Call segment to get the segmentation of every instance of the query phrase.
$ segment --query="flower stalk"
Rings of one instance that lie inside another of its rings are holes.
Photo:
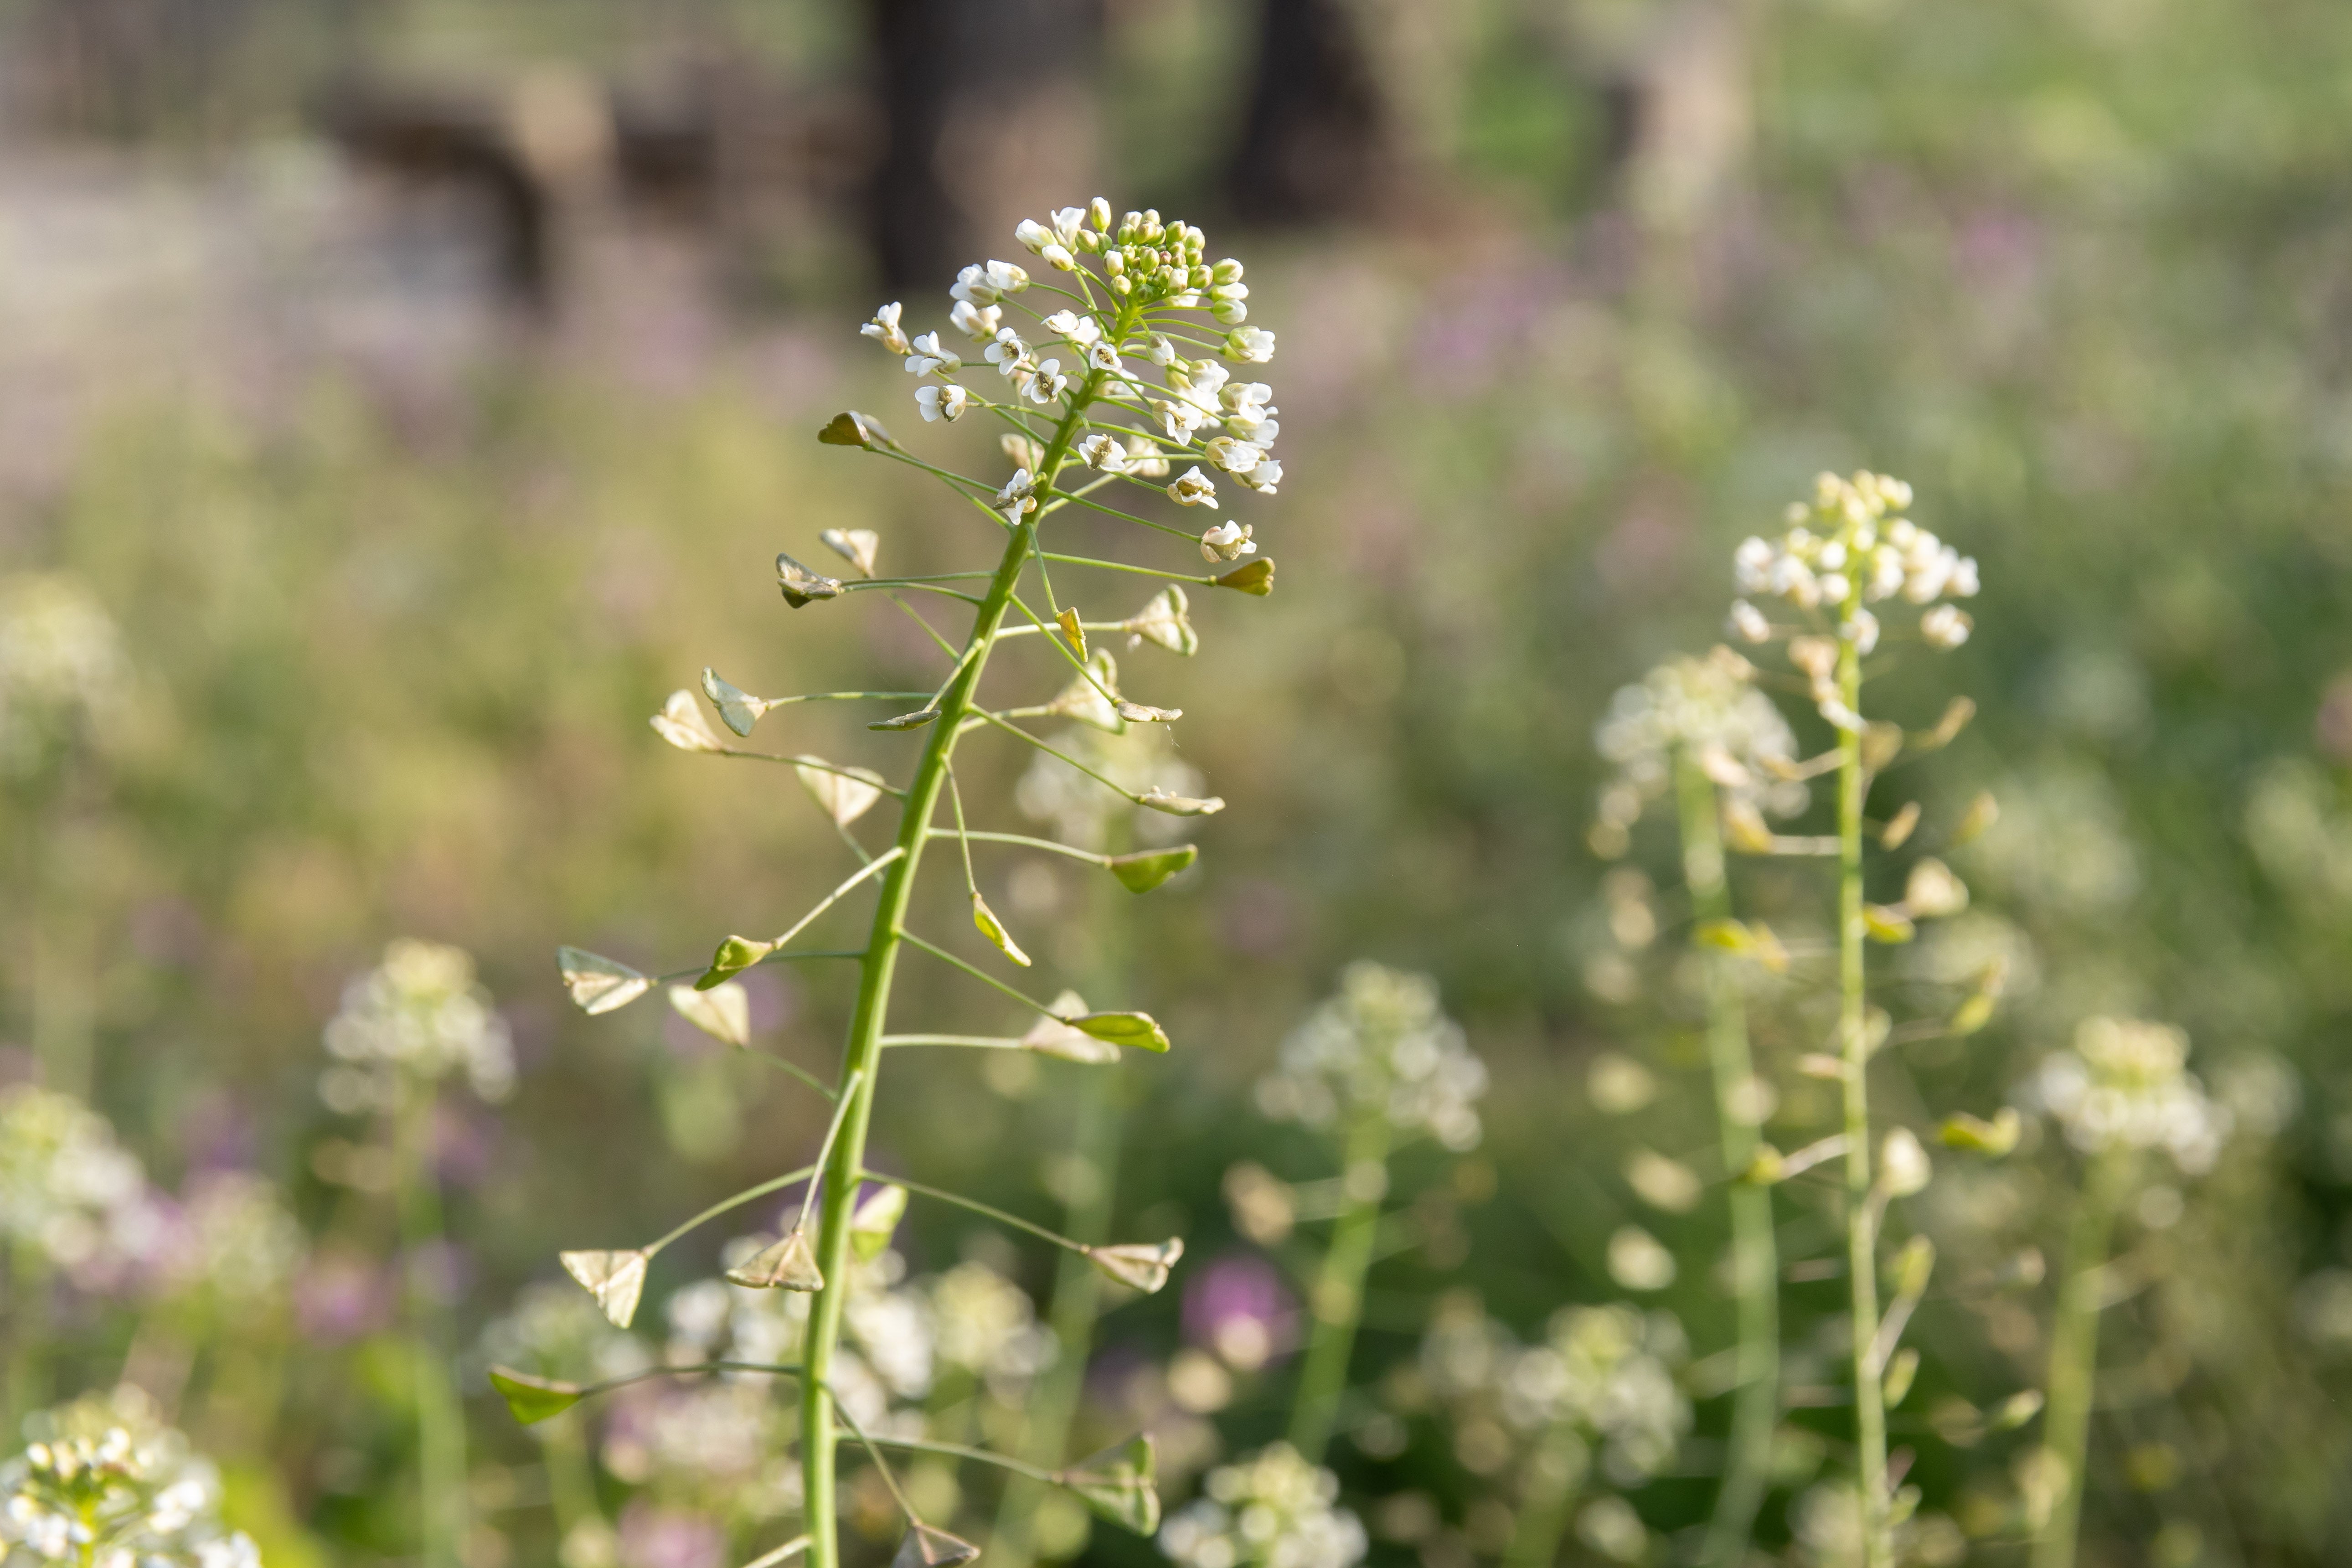
[[[1753,1090],[1754,1076],[1745,1006],[1727,957],[1710,952],[1705,962],[1708,1048],[1724,1169],[1733,1176],[1728,1187],[1736,1321],[1735,1399],[1724,1478],[1706,1536],[1702,1562],[1737,1565],[1744,1557],[1766,1489],[1780,1396],[1777,1245],[1770,1187],[1739,1178],[1753,1166],[1759,1141],[1751,1108],[1739,1102]],[[1675,783],[1684,868],[1694,914],[1699,921],[1728,921],[1732,912],[1715,786],[1686,745],[1675,752]]]
[[[1388,1189],[1387,1160],[1392,1133],[1388,1119],[1381,1110],[1360,1110],[1346,1136],[1341,1184],[1344,1203],[1310,1295],[1312,1326],[1293,1411],[1289,1442],[1311,1464],[1319,1464],[1327,1451],[1347,1386],[1349,1365],[1363,1307],[1364,1289],[1374,1250],[1382,1199]]]
[[[401,1232],[417,1435],[423,1556],[431,1568],[457,1568],[467,1525],[467,1461],[464,1415],[451,1377],[447,1315],[440,1283],[429,1277],[427,1252],[441,1241],[443,1224],[432,1149],[435,1097],[428,1084],[403,1083],[401,1102],[394,1113],[398,1218]]]
[[[2050,1476],[2057,1489],[2050,1518],[2035,1541],[2031,1568],[2074,1568],[2079,1531],[2108,1246],[2118,1207],[2130,1184],[2131,1154],[2116,1149],[2094,1158],[2071,1225],[2065,1267],[2053,1325],[2047,1381],[2043,1441]]]

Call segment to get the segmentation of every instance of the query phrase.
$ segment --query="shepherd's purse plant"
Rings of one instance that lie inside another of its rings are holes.
[[[1268,594],[1275,573],[1245,522],[1226,519],[1197,532],[1111,503],[1112,499],[1215,513],[1220,485],[1271,496],[1282,478],[1271,387],[1235,375],[1273,357],[1274,334],[1249,324],[1242,263],[1210,259],[1202,231],[1147,211],[1119,216],[1101,199],[1018,226],[1015,237],[1042,263],[1039,277],[1002,259],[965,267],[953,287],[948,329],[909,336],[899,303],[885,306],[860,331],[902,360],[926,425],[980,416],[998,423],[1010,478],[976,479],[919,458],[868,414],[841,413],[818,438],[931,474],[978,516],[997,548],[993,566],[919,577],[878,575],[879,538],[866,530],[827,529],[821,541],[855,569],[845,580],[778,555],[780,589],[791,608],[877,593],[920,624],[945,660],[935,689],[755,697],[706,669],[701,687],[729,733],[711,728],[688,691],[675,693],[652,725],[680,750],[790,765],[842,835],[857,868],[775,938],[727,937],[708,966],[656,976],[590,952],[563,949],[561,969],[575,1004],[600,1015],[667,984],[670,1004],[698,1026],[740,1047],[748,1041],[748,996],[733,977],[758,964],[836,960],[856,964],[857,997],[837,1073],[803,1076],[834,1108],[814,1162],[723,1200],[651,1245],[564,1253],[562,1262],[620,1326],[632,1320],[653,1258],[680,1234],[757,1196],[806,1182],[796,1217],[776,1242],[728,1273],[736,1285],[809,1292],[814,1298],[797,1363],[734,1369],[796,1379],[804,1531],[759,1559],[837,1568],[836,1417],[847,1424],[908,1519],[898,1568],[967,1562],[979,1549],[918,1518],[880,1451],[890,1445],[989,1463],[1071,1490],[1105,1516],[1143,1532],[1158,1524],[1149,1443],[1140,1439],[1066,1469],[858,1428],[830,1382],[856,1259],[879,1255],[911,1194],[967,1207],[1071,1249],[1119,1285],[1156,1291],[1181,1254],[1181,1240],[1116,1246],[1074,1241],[948,1191],[876,1177],[863,1163],[877,1097],[891,1051],[929,1046],[1024,1050],[1092,1065],[1116,1061],[1123,1047],[1165,1052],[1169,1037],[1146,1013],[1091,1010],[1071,992],[1043,1002],[910,927],[916,883],[933,841],[950,838],[975,926],[1004,963],[1025,969],[1031,961],[979,890],[974,855],[1008,846],[1096,864],[1140,894],[1194,862],[1189,844],[1114,855],[991,828],[958,788],[957,744],[984,731],[1062,758],[1118,798],[1180,818],[1216,813],[1223,801],[1122,784],[1036,735],[1023,721],[1060,717],[1110,731],[1175,721],[1180,712],[1129,699],[1106,640],[1121,635],[1185,655],[1196,647],[1186,586]],[[870,730],[920,742],[904,782],[813,756],[739,747],[764,714],[811,700],[888,703]],[[887,1032],[897,966],[910,951],[973,977],[1020,1005],[1035,1021],[1020,1036]],[[1046,526],[1076,508],[1182,542],[1215,569],[1206,574],[1050,551]],[[982,701],[980,684],[998,645],[1026,637],[1067,669],[1039,699],[997,708]],[[1165,585],[1124,620],[1088,620],[1056,594],[1055,570],[1145,576]],[[869,883],[877,895],[864,945],[844,951],[793,945],[821,914]],[[522,1419],[544,1418],[596,1389],[499,1369],[492,1377]],[[853,826],[887,796],[900,811],[890,844],[877,853],[857,840]],[[961,607],[971,618],[959,644],[916,610],[912,595]]]

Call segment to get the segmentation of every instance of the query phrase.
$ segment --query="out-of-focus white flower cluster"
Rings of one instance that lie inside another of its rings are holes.
[[[1931,646],[1950,649],[1966,641],[1973,622],[1950,600],[1975,596],[1980,587],[1977,563],[1901,514],[1912,503],[1911,487],[1899,479],[1864,471],[1848,479],[1828,472],[1818,476],[1812,502],[1794,502],[1787,510],[1788,531],[1775,541],[1751,535],[1735,552],[1735,577],[1739,593],[1727,621],[1732,634],[1755,644],[1769,641],[1779,634],[1750,599],[1763,595],[1780,599],[1809,612],[1822,610],[1836,617],[1837,634],[1866,654],[1876,646],[1880,630],[1877,617],[1864,605],[1899,596],[1912,605],[1927,606],[1920,621],[1921,635]]]
[[[346,985],[340,1009],[325,1028],[325,1047],[342,1065],[329,1068],[320,1079],[320,1095],[330,1108],[346,1114],[398,1104],[404,1078],[429,1082],[462,1069],[478,1096],[493,1102],[503,1099],[513,1087],[511,1035],[477,976],[473,958],[457,947],[404,938],[389,943],[382,963]]]
[[[248,1536],[226,1531],[219,1518],[220,1489],[212,1465],[192,1453],[184,1436],[162,1425],[143,1392],[127,1385],[110,1395],[93,1395],[35,1416],[26,1425],[34,1442],[0,1468],[0,1542],[7,1568],[39,1563],[69,1563],[87,1568],[258,1568],[259,1554]]]
[[[1218,475],[1262,494],[1276,494],[1284,473],[1271,448],[1279,430],[1269,384],[1234,381],[1226,365],[1266,363],[1276,349],[1274,333],[1246,325],[1248,288],[1238,259],[1209,260],[1203,231],[1149,209],[1115,217],[1105,198],[1016,225],[1016,241],[1066,279],[1055,298],[1074,302],[1040,313],[1022,299],[1033,283],[1026,268],[996,258],[965,267],[950,291],[950,325],[965,342],[953,344],[936,331],[908,337],[898,301],[883,307],[859,330],[900,357],[919,384],[914,396],[923,420],[953,422],[972,407],[996,408],[1018,421],[1029,407],[1060,409],[1063,400],[1125,413],[1129,422],[1092,417],[1072,453],[1085,467],[1138,482],[1167,480],[1173,460],[1198,459],[1164,489],[1180,506],[1215,509]],[[1249,526],[1225,521],[1202,535],[1201,551],[1209,561],[1230,560],[1255,552]],[[1015,522],[1035,505],[1031,470],[1024,466],[997,500]],[[962,380],[967,352],[998,374],[1008,389],[1002,403]],[[1053,353],[1005,321],[1016,310],[1063,347]],[[1181,351],[1210,346],[1200,358]]]
[[[168,1218],[152,1258],[153,1285],[162,1293],[180,1295],[208,1291],[222,1304],[249,1310],[273,1299],[287,1289],[305,1256],[307,1237],[273,1183],[249,1172],[225,1171],[205,1173],[191,1181],[175,1205],[168,1205]]]
[[[1015,804],[1031,818],[1049,825],[1055,838],[1073,846],[1099,851],[1108,845],[1113,823],[1123,817],[1131,838],[1147,846],[1171,842],[1187,833],[1190,824],[1164,813],[1134,805],[1105,790],[1098,782],[1060,758],[1040,751],[1016,784]],[[1167,725],[1129,724],[1120,735],[1089,724],[1074,727],[1053,739],[1055,748],[1136,795],[1200,795],[1206,784],[1201,773],[1176,754]]]
[[[1662,1310],[1644,1313],[1627,1304],[1564,1308],[1552,1315],[1544,1342],[1526,1347],[1468,1299],[1453,1299],[1441,1309],[1424,1339],[1420,1364],[1433,1392],[1451,1407],[1471,1447],[1496,1447],[1495,1424],[1531,1446],[1532,1440],[1563,1429],[1600,1447],[1604,1472],[1620,1487],[1638,1486],[1665,1468],[1692,1423],[1691,1405],[1676,1381],[1676,1371],[1688,1358],[1688,1342],[1676,1318]],[[1483,1436],[1467,1431],[1484,1424]]]
[[[1267,1117],[1322,1130],[1340,1126],[1364,1115],[1384,1116],[1399,1132],[1428,1131],[1451,1151],[1466,1151],[1478,1143],[1483,1129],[1475,1105],[1487,1089],[1486,1068],[1468,1047],[1462,1028],[1444,1015],[1434,980],[1360,961],[1344,971],[1339,994],[1322,1004],[1283,1045],[1276,1068],[1256,1086],[1256,1103]]]
[[[1630,830],[1646,802],[1671,787],[1677,753],[1687,752],[1715,784],[1778,816],[1791,816],[1804,809],[1809,793],[1801,782],[1775,776],[1769,764],[1795,763],[1794,735],[1775,704],[1753,685],[1754,668],[1729,649],[1718,647],[1708,658],[1680,658],[1659,665],[1639,682],[1620,688],[1594,734],[1598,751],[1617,771],[1599,799],[1593,838],[1595,850],[1611,858],[1624,852]]]
[[[1364,1557],[1368,1545],[1365,1530],[1354,1512],[1336,1506],[1339,1482],[1332,1471],[1311,1464],[1287,1443],[1276,1443],[1234,1464],[1212,1470],[1204,1483],[1204,1494],[1166,1520],[1158,1537],[1162,1553],[1184,1568],[1349,1568]]]
[[[613,1325],[591,1298],[569,1282],[540,1281],[522,1289],[508,1312],[486,1324],[478,1342],[478,1356],[483,1363],[509,1367],[547,1378],[599,1381],[629,1375],[652,1364],[652,1358],[642,1339]]]
[[[2198,1077],[2186,1069],[2189,1038],[2177,1027],[2137,1020],[2095,1016],[2079,1024],[2072,1049],[2053,1053],[2028,1081],[2026,1098],[2031,1107],[2057,1117],[2073,1145],[2088,1155],[2123,1150],[2157,1150],[2168,1154],[2184,1173],[2196,1174],[2211,1169],[2232,1126],[2231,1111],[2209,1097]]]
[[[25,574],[0,579],[0,772],[23,772],[37,764],[47,751],[85,727],[104,721],[128,694],[128,668],[116,625],[96,599],[74,581],[59,575]]]
[[[0,1092],[0,1235],[38,1249],[51,1263],[79,1279],[104,1274],[146,1252],[157,1226],[142,1164],[135,1155],[121,1147],[108,1121],[72,1097],[21,1084]]]

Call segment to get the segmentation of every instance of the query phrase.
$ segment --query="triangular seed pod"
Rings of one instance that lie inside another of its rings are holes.
[[[640,1299],[649,1259],[642,1249],[622,1250],[578,1250],[560,1253],[559,1259],[567,1271],[592,1294],[611,1322],[623,1329],[630,1327]]]
[[[874,576],[880,536],[875,531],[859,529],[826,529],[820,533],[821,542],[853,563],[865,577]]]
[[[980,1547],[950,1532],[915,1521],[892,1558],[891,1568],[957,1568],[981,1556]]]
[[[1171,722],[1181,718],[1181,710],[1160,708],[1138,703],[1121,699],[1115,705],[1118,717],[1130,722],[1143,723],[1153,722]]]
[[[789,605],[796,609],[813,601],[840,596],[845,587],[839,580],[814,572],[786,553],[780,552],[775,559],[781,590]]]
[[[775,949],[775,943],[731,934],[717,946],[709,969],[693,984],[696,990],[711,991],[733,975],[757,964]]]
[[[1156,1448],[1150,1435],[1139,1435],[1125,1443],[1115,1445],[1062,1472],[1061,1482],[1102,1517],[1140,1535],[1151,1536],[1159,1529],[1161,1509],[1156,1488]]]
[[[1066,639],[1082,662],[1088,657],[1087,640],[1084,628],[1076,607],[1070,606],[1060,611],[1055,620]]]
[[[845,411],[838,414],[819,431],[818,438],[822,443],[866,447],[896,446],[895,442],[879,422],[871,416],[854,411]]]
[[[650,725],[667,743],[688,752],[724,753],[728,748],[716,733],[710,731],[690,691],[682,689],[670,694],[660,711],[649,719]]]
[[[1109,858],[1108,865],[1119,882],[1130,891],[1139,894],[1148,892],[1196,862],[1199,853],[1197,846],[1186,845],[1164,849],[1136,852]]]
[[[751,1018],[748,991],[739,983],[721,982],[703,991],[688,985],[672,984],[667,992],[674,1011],[703,1032],[732,1047],[746,1047],[750,1043]]]
[[[902,731],[923,727],[934,721],[940,715],[940,710],[937,706],[928,705],[921,710],[870,723],[866,726],[870,731]]]
[[[1173,816],[1192,816],[1214,815],[1223,809],[1225,804],[1221,797],[1196,798],[1178,795],[1155,786],[1138,797],[1139,805]]]
[[[572,1002],[592,1016],[618,1009],[645,994],[653,984],[650,978],[628,966],[592,952],[566,946],[558,950],[559,972]]]
[[[1151,1016],[1139,1011],[1089,1013],[1070,1020],[1074,1026],[1094,1037],[1115,1045],[1131,1047],[1165,1054],[1171,1047],[1169,1037]]]
[[[495,1365],[488,1369],[488,1381],[502,1397],[514,1418],[523,1425],[535,1424],[562,1413],[578,1403],[584,1392],[577,1384],[547,1379]]]
[[[1214,579],[1214,585],[1261,596],[1271,595],[1276,563],[1269,558],[1260,557],[1247,562],[1243,565]]]
[[[1013,940],[981,894],[976,891],[971,894],[973,920],[976,929],[1013,962],[1023,967],[1030,967],[1032,961]]]
[[[714,669],[705,667],[701,679],[702,689],[719,712],[723,723],[738,736],[749,736],[757,719],[768,705],[763,700],[741,690],[717,675]]]
[[[853,1256],[861,1262],[872,1261],[887,1249],[909,1202],[908,1189],[895,1184],[883,1184],[869,1192],[856,1205],[851,1216],[849,1241]]]
[[[1121,625],[1138,638],[1147,639],[1181,656],[1189,657],[1198,652],[1199,639],[1188,617],[1188,602],[1181,585],[1171,584],[1151,598],[1140,611]]]
[[[754,1289],[777,1289],[813,1293],[823,1289],[824,1280],[807,1234],[797,1227],[743,1264],[727,1271],[725,1278],[733,1284]]]
[[[1119,689],[1117,663],[1108,651],[1097,647],[1087,661],[1087,673],[1076,677],[1049,705],[1049,711],[1115,734],[1125,731],[1125,722],[1118,715],[1114,705]]]
[[[796,774],[803,787],[837,825],[846,826],[860,817],[880,797],[883,780],[879,774],[860,767],[838,771],[803,764],[795,764]]]
[[[1084,1254],[1097,1270],[1113,1280],[1148,1294],[1156,1292],[1166,1285],[1172,1268],[1183,1254],[1182,1239],[1172,1238],[1159,1244],[1125,1244],[1085,1247]]]

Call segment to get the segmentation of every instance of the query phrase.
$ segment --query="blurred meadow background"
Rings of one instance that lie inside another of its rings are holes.
[[[1378,1564],[1456,1568],[1526,1552],[1523,1438],[1449,1379],[1448,1344],[1539,1342],[1558,1309],[1626,1301],[1671,1385],[1644,1414],[1664,1447],[1603,1428],[1559,1562],[1690,1562],[1707,1520],[1729,1415],[1721,1168],[1670,826],[1596,847],[1597,730],[1617,689],[1722,638],[1733,550],[1833,468],[1908,479],[1916,519],[1981,563],[1974,637],[1948,658],[1897,659],[1885,700],[1920,729],[1965,691],[1976,721],[1901,784],[1937,844],[1985,791],[1999,819],[1946,857],[1973,897],[1880,964],[1891,994],[1924,996],[2001,963],[2000,1005],[1980,1030],[1901,1045],[1877,1088],[1894,1121],[2026,1106],[2036,1069],[2100,1015],[2177,1025],[2230,1131],[2210,1171],[2150,1166],[2117,1215],[2082,1524],[2086,1564],[2323,1564],[2352,1547],[2352,13],[2313,0],[2224,8],[2174,0],[16,0],[0,10],[0,1172],[9,1422],[127,1383],[220,1465],[227,1516],[277,1568],[429,1562],[418,1522],[438,1463],[462,1568],[730,1568],[764,1549],[789,1464],[764,1383],[650,1385],[549,1427],[519,1427],[484,1381],[492,1360],[572,1378],[772,1335],[714,1284],[724,1226],[667,1254],[627,1343],[555,1267],[558,1248],[626,1245],[805,1157],[824,1120],[793,1080],[654,1006],[589,1019],[567,1005],[552,956],[567,942],[657,971],[800,910],[837,879],[833,826],[782,774],[674,751],[645,721],[708,664],[754,691],[905,683],[932,669],[919,631],[869,604],[787,613],[767,563],[833,527],[879,531],[894,570],[958,565],[970,525],[921,481],[813,439],[843,406],[917,428],[906,378],[855,331],[883,300],[939,319],[957,266],[1013,252],[1013,221],[1094,195],[1187,216],[1249,263],[1291,437],[1284,496],[1252,515],[1282,574],[1270,599],[1197,593],[1198,657],[1151,663],[1154,700],[1196,711],[1171,746],[1231,809],[1196,825],[1201,867],[1139,901],[1063,864],[982,866],[983,885],[1053,979],[1151,1009],[1178,1044],[1100,1089],[1070,1064],[995,1051],[897,1057],[875,1156],[1023,1214],[1189,1245],[1169,1291],[1096,1307],[1048,1248],[939,1207],[912,1212],[883,1281],[920,1321],[921,1365],[873,1373],[940,1435],[1020,1445],[1024,1417],[1070,1404],[1071,1453],[1150,1426],[1170,1507],[1290,1428],[1324,1220],[1359,1200],[1333,1148],[1259,1089],[1283,1044],[1358,959],[1426,975],[1488,1077],[1475,1133],[1399,1147],[1327,1460]],[[1911,1561],[2020,1563],[2047,1507],[2006,1400],[2042,1386],[2078,1172],[2053,1121],[2032,1115],[2006,1160],[1947,1152],[1904,1215],[1943,1259],[1909,1335],[1923,1359],[1892,1424],[1921,1508]],[[1785,1399],[1756,1559],[1850,1562],[1833,1497],[1849,1439],[1831,1189],[1792,1182],[1780,1195]],[[399,938],[472,955],[480,1059],[403,1128],[321,1042]],[[1160,1547],[977,1474],[930,1467],[908,1483],[1002,1562],[1155,1563]],[[1804,963],[1751,997],[1768,1141],[1787,1151],[1835,1131],[1835,1087],[1800,1070],[1827,1017]],[[749,976],[759,1048],[830,1073],[852,995],[843,976],[805,967]],[[1832,940],[1831,872],[1812,861],[1737,859],[1736,891],[1800,955]],[[904,753],[842,714],[787,710],[782,747],[877,766]],[[976,750],[965,780],[1081,835],[1024,756]],[[898,1009],[989,1006],[951,973],[919,970]],[[974,425],[934,446],[992,465]],[[1803,753],[1832,731],[1790,699]]]

